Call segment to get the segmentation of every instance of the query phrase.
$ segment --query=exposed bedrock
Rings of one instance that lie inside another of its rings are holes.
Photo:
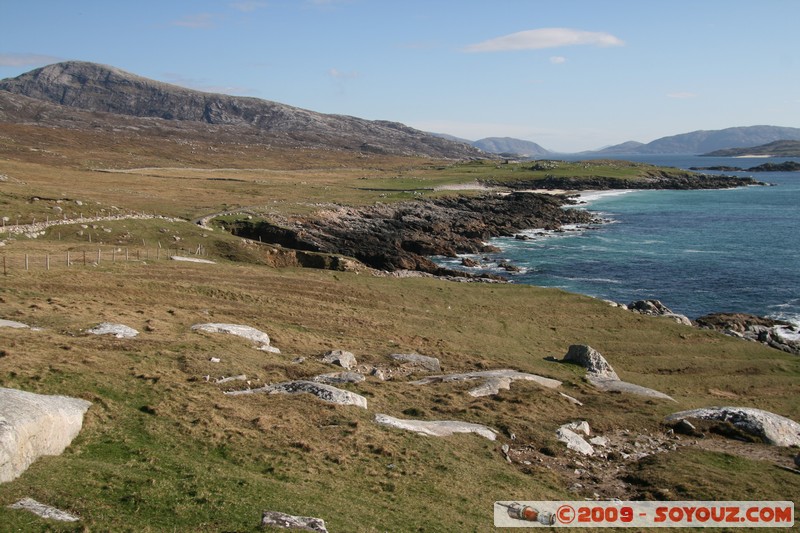
[[[441,268],[427,257],[432,255],[455,256],[461,253],[483,253],[496,250],[484,242],[492,237],[512,236],[520,230],[536,228],[557,229],[563,225],[598,222],[593,215],[581,209],[563,209],[572,202],[566,198],[530,193],[515,193],[508,195],[487,195],[479,197],[452,197],[359,207],[331,206],[310,216],[279,220],[239,220],[228,228],[237,235],[298,249],[346,255],[357,259],[371,267],[383,270],[417,270],[434,274],[467,275]]]

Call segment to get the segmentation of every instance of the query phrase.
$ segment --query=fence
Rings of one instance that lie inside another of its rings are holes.
[[[174,256],[189,256],[202,257],[206,255],[205,247],[199,246],[194,250],[188,250],[178,247],[147,249],[132,249],[119,247],[49,253],[40,252],[32,254],[24,253],[1,253],[2,275],[8,275],[15,272],[27,272],[35,270],[49,270],[57,268],[69,268],[91,266],[96,266],[107,263],[124,263],[133,262],[137,263],[160,260],[167,260]]]

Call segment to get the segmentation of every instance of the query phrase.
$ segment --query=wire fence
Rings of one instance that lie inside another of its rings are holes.
[[[15,273],[36,271],[88,267],[111,263],[139,263],[162,260],[169,260],[174,257],[202,258],[206,256],[206,250],[202,245],[193,250],[188,250],[182,247],[156,248],[152,249],[144,248],[130,248],[117,246],[49,253],[40,252],[36,253],[0,252],[2,275],[6,276]]]

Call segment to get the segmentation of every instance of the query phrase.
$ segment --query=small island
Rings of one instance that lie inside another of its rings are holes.
[[[744,168],[740,167],[723,165],[719,166],[699,167],[691,167],[691,170],[696,171],[723,171],[728,172],[735,171],[758,172],[789,172],[800,171],[800,163],[793,161],[788,161],[781,163],[764,163],[764,164],[748,168]]]

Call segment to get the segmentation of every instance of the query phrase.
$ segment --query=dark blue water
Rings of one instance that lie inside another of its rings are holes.
[[[745,312],[800,322],[800,173],[729,173],[753,176],[776,186],[702,191],[637,191],[586,196],[586,208],[610,221],[594,228],[547,235],[527,232],[533,238],[527,241],[505,238],[492,241],[504,252],[488,256],[487,270],[498,272],[496,263],[505,259],[524,270],[511,277],[515,282],[554,287],[624,303],[639,299],[656,298],[677,312],[693,317],[716,311]],[[783,162],[782,158],[704,158],[693,156],[630,157],[637,161],[684,168],[695,166],[729,165],[747,168],[767,162]],[[447,266],[454,267],[457,262],[442,260]]]

